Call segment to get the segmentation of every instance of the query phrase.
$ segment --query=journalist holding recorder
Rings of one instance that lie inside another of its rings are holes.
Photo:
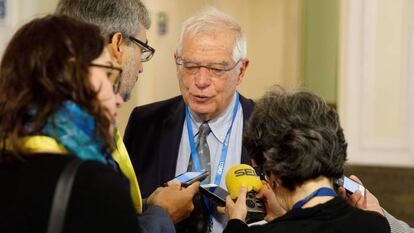
[[[243,139],[247,150],[258,167],[262,168],[263,174],[267,181],[267,185],[256,196],[264,199],[267,213],[266,219],[269,223],[262,225],[249,227],[245,224],[246,212],[245,198],[246,194],[246,188],[240,188],[237,202],[227,196],[226,211],[229,221],[224,232],[315,232],[319,233],[330,232],[362,233],[369,232],[383,233],[391,231],[385,218],[376,212],[362,210],[349,205],[342,197],[337,197],[333,185],[333,180],[342,177],[346,158],[347,144],[336,112],[319,97],[307,92],[296,92],[290,93],[279,90],[275,90],[266,94],[257,104],[251,118]]]

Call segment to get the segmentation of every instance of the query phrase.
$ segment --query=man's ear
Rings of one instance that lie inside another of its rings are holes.
[[[118,32],[116,32],[110,39],[108,46],[108,50],[110,54],[111,58],[119,64],[122,65],[122,58],[123,52],[126,48],[125,47],[125,38],[123,38],[122,33]]]
[[[245,58],[246,59],[241,60],[241,64],[242,63],[239,70],[238,79],[238,84],[237,82],[238,86],[242,81],[246,71],[249,64],[249,59]]]
[[[174,54],[174,63],[176,61],[177,57],[176,51]],[[177,64],[176,66],[176,72],[178,75],[179,72],[179,68]]]

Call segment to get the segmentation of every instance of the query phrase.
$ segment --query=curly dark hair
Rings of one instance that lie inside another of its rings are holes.
[[[38,134],[48,118],[66,101],[72,101],[91,114],[94,118],[96,127],[95,136],[101,137],[106,147],[111,147],[112,141],[109,131],[110,122],[107,116],[107,110],[102,106],[97,98],[97,92],[93,87],[89,78],[89,64],[103,52],[104,46],[104,41],[97,26],[79,21],[69,17],[49,15],[42,18],[35,19],[21,27],[12,38],[4,53],[0,66],[0,139],[3,144],[6,139],[14,146],[13,154],[18,155],[26,151],[19,144],[20,139],[25,136]],[[37,111],[34,116],[29,115],[33,110]],[[31,122],[31,127],[27,127],[27,121]]]
[[[268,173],[272,173],[281,180],[283,186],[292,191],[298,186],[309,180],[322,176],[330,178],[340,178],[343,174],[343,167],[346,160],[346,154],[347,144],[336,111],[325,103],[321,98],[311,93],[302,91],[290,93],[280,90],[275,90],[269,92],[259,100],[251,117],[244,135],[243,142],[251,158]]]

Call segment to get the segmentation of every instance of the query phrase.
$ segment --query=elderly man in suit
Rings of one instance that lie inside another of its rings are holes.
[[[216,184],[225,188],[225,175],[227,170],[234,165],[242,163],[250,163],[242,146],[242,136],[245,122],[249,117],[253,109],[253,101],[245,98],[237,92],[236,88],[242,81],[249,63],[246,57],[246,40],[239,24],[232,18],[214,8],[209,8],[199,14],[188,19],[183,23],[181,35],[175,55],[176,69],[181,95],[170,99],[135,108],[130,117],[124,137],[124,141],[139,179],[143,196],[149,195],[154,189],[175,176],[186,171],[206,169],[210,172],[207,182]],[[208,217],[198,221],[186,221],[176,228],[178,232],[205,232],[209,230],[221,233],[226,220],[212,208],[199,207],[204,204],[201,197],[201,201],[196,201],[194,215],[198,212],[207,213]]]

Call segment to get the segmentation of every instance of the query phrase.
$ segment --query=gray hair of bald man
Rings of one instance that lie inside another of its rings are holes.
[[[140,22],[146,29],[149,29],[151,22],[148,11],[144,4],[139,0],[60,0],[55,13],[65,15],[85,21],[96,25],[101,29],[102,35],[106,40],[109,40],[111,35],[116,32],[121,32],[124,37],[133,36],[139,32],[138,26]]]
[[[209,7],[202,11],[198,14],[189,18],[183,23],[176,53],[179,57],[182,54],[184,37],[188,32],[190,36],[195,36],[202,33],[213,33],[211,34],[221,33],[229,31],[233,32],[235,36],[233,51],[233,59],[235,63],[240,59],[246,58],[247,52],[247,48],[246,37],[239,24],[234,18],[224,13],[213,7]]]

